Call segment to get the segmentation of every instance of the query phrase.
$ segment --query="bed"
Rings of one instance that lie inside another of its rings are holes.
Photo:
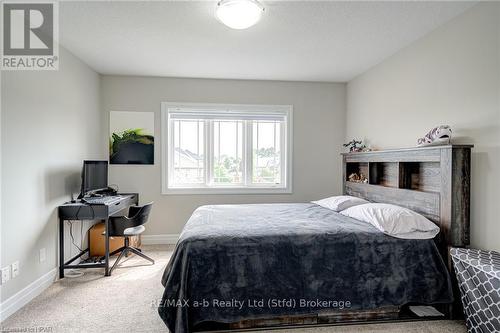
[[[161,280],[165,288],[160,314],[171,332],[189,332],[193,326],[205,321],[224,322],[228,323],[250,318],[266,318],[275,316],[309,314],[324,310],[347,308],[358,310],[413,303],[436,304],[452,302],[451,285],[447,269],[433,240],[402,240],[385,235],[367,223],[355,220],[313,204],[270,204],[266,205],[226,205],[201,207],[196,210],[186,225],[170,262]],[[200,306],[195,306],[194,301],[201,302]],[[190,304],[183,304],[187,299]]]
[[[404,180],[406,166],[415,181],[415,171],[423,173],[418,186],[430,187],[429,179],[446,179],[446,172],[461,177],[454,164],[469,158],[453,159],[456,149],[470,153],[470,148],[448,146],[428,149],[418,149],[418,163],[413,151],[398,151],[397,172],[390,169],[394,165],[374,165],[383,161],[384,153],[344,155],[344,192],[377,202],[394,202],[413,209],[428,217],[441,227],[439,239],[417,240],[399,239],[385,235],[367,223],[353,219],[311,203],[203,206],[197,209],[186,224],[163,276],[162,283],[165,288],[158,312],[172,333],[190,332],[204,323],[232,323],[279,318],[292,318],[334,311],[370,311],[412,304],[453,304],[454,285],[449,273],[448,259],[445,248],[467,238],[463,233],[468,230],[466,214],[461,214],[463,221],[446,210],[444,199],[454,201],[453,212],[461,201],[447,196],[446,192],[468,199],[463,188],[454,188],[453,177],[446,188],[438,192],[412,188],[394,188],[387,183],[349,184],[347,174],[355,168],[364,168],[365,158],[368,170],[373,167],[371,181],[378,177],[386,182],[391,182],[390,176],[397,175],[397,184],[407,184]],[[450,159],[442,160],[443,149],[449,149]],[[428,167],[439,170],[439,175],[432,174]],[[395,151],[389,151],[391,162],[395,159]],[[456,219],[447,222],[448,215]],[[405,158],[412,161],[404,165]]]

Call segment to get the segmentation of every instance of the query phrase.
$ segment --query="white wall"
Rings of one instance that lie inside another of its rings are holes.
[[[99,75],[71,54],[61,47],[60,52],[60,69],[56,71],[7,71],[2,73],[1,83],[2,105],[1,140],[1,190],[4,195],[2,199],[1,223],[1,261],[4,266],[20,260],[20,275],[1,286],[1,301],[3,302],[35,280],[57,266],[58,248],[58,228],[56,207],[65,201],[69,200],[71,192],[78,192],[79,180],[83,158],[107,158],[102,143],[106,140],[100,107],[100,82]],[[45,262],[39,263],[39,248],[46,248],[47,258]],[[69,257],[70,243],[66,242],[66,248]],[[80,233],[79,224],[74,233]]]
[[[155,112],[155,166],[135,166],[127,165],[110,167],[110,182],[119,185],[121,191],[138,191],[142,202],[155,201],[151,220],[147,226],[146,234],[178,234],[193,211],[199,206],[207,204],[236,203],[295,202],[304,202],[341,192],[341,161],[339,155],[344,136],[345,114],[345,84],[230,80],[187,79],[139,77],[103,76],[101,82],[103,103],[101,108],[108,118],[110,111],[132,111]],[[161,195],[161,152],[160,107],[161,102],[195,102],[247,104],[290,104],[294,106],[293,121],[293,195]]]
[[[500,224],[498,218],[498,202],[500,195],[500,9],[500,3],[481,3],[348,83],[347,94],[347,119],[346,140],[354,137],[367,139],[375,148],[389,148],[414,146],[417,138],[423,136],[429,129],[441,124],[449,124],[454,131],[455,142],[474,143],[472,162],[472,188],[471,227],[472,247],[500,250]]]

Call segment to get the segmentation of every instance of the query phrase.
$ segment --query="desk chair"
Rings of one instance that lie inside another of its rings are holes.
[[[128,216],[111,216],[109,219],[109,228],[110,226],[109,235],[111,237],[124,237],[124,246],[110,253],[110,256],[120,252],[120,254],[111,268],[109,272],[111,276],[112,271],[116,268],[122,258],[130,252],[142,257],[154,264],[154,260],[142,253],[140,249],[130,246],[129,237],[139,235],[145,231],[144,225],[147,221],[152,208],[153,203],[149,203],[141,207],[137,206],[131,206],[129,209]]]

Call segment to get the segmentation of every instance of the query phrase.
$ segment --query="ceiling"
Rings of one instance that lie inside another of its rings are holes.
[[[214,16],[215,1],[119,2],[60,2],[60,43],[101,74],[210,78],[343,82],[348,81],[474,5],[473,2],[394,2],[272,1],[262,1],[265,7],[264,16],[258,24],[246,30],[233,30],[219,23]]]

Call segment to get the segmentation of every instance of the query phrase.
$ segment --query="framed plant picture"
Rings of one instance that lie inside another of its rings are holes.
[[[109,156],[110,164],[133,164],[154,165],[154,112],[148,112],[110,111],[110,127]]]

